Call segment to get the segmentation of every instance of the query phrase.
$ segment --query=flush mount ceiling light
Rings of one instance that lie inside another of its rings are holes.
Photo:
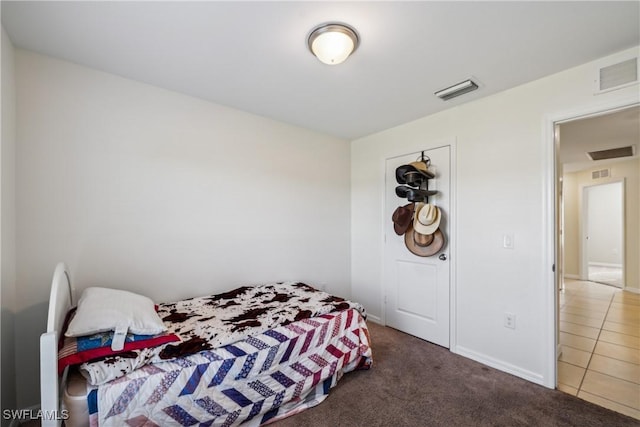
[[[443,100],[448,100],[455,97],[469,92],[478,89],[478,85],[470,79],[465,81],[461,82],[442,90],[435,92],[435,95]]]
[[[308,38],[308,46],[310,50],[321,62],[331,65],[335,65],[343,62],[356,50],[359,44],[359,37],[354,29],[344,24],[338,23],[327,23],[319,26],[312,31]]]

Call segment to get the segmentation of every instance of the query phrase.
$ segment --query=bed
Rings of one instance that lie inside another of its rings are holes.
[[[266,425],[321,403],[345,372],[371,367],[372,357],[364,309],[358,304],[327,294],[302,283],[280,283],[243,287],[224,293],[153,305],[153,309],[161,320],[163,331],[135,330],[133,322],[124,328],[124,339],[120,320],[114,330],[98,333],[111,334],[106,346],[119,349],[121,353],[80,362],[67,354],[68,340],[95,340],[91,333],[71,338],[64,336],[75,330],[74,322],[85,315],[88,306],[91,321],[98,311],[85,300],[86,288],[79,302],[74,300],[74,292],[67,267],[61,263],[56,266],[52,282],[46,332],[41,335],[41,421],[43,426],[96,426],[166,426],[177,425],[228,426],[241,424],[249,426]],[[145,347],[129,337],[148,336],[155,340],[152,347]],[[100,294],[98,302],[108,301]]]

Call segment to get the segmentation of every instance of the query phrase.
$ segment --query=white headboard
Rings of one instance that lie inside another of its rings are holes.
[[[41,406],[43,418],[40,424],[44,427],[61,426],[60,399],[60,378],[58,374],[58,343],[67,313],[73,306],[73,291],[68,270],[63,262],[57,264],[54,273],[51,286],[47,322],[47,331],[40,336],[40,363],[41,385]]]

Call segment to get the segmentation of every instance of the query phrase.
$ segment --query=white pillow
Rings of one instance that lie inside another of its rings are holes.
[[[163,332],[167,329],[156,312],[153,301],[147,297],[127,291],[97,287],[91,287],[84,290],[78,303],[77,310],[65,333],[67,337],[74,337],[94,334],[99,332],[114,331],[119,335],[130,333],[144,335],[155,335]]]

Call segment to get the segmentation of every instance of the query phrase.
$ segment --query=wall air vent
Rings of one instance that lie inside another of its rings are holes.
[[[596,179],[605,178],[610,176],[610,169],[601,169],[603,170],[592,171],[592,179]]]
[[[469,79],[465,81],[461,82],[447,88],[435,92],[435,95],[443,100],[448,100],[453,98],[475,90],[479,87],[476,83]]]
[[[638,82],[639,80],[639,70],[638,57],[632,57],[632,58],[601,67],[598,70],[598,74],[596,80],[596,93],[600,93],[625,87]]]
[[[602,160],[618,158],[623,157],[630,157],[634,155],[634,146],[627,146],[623,147],[598,151],[587,152],[587,154],[591,160]]]

